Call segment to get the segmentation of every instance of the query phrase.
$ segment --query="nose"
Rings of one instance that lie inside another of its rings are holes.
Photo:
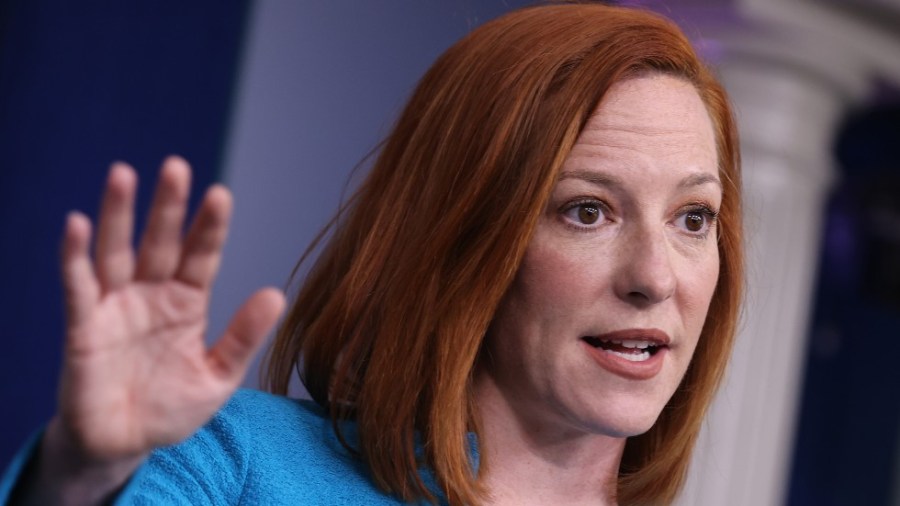
[[[642,306],[657,304],[671,298],[675,292],[677,279],[672,263],[672,252],[664,230],[646,226],[636,228],[631,234],[622,238],[623,242],[619,252],[620,257],[616,274],[615,289],[619,298],[631,304]]]

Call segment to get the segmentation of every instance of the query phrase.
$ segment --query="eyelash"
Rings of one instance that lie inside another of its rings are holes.
[[[680,227],[690,236],[696,239],[705,239],[718,221],[719,212],[706,202],[693,202],[679,210],[675,221],[686,219],[689,214],[695,213],[704,216],[703,230],[694,232],[685,227]],[[599,225],[578,223],[576,218],[567,215],[571,211],[583,207],[593,207],[598,210],[604,221],[610,218],[606,215],[611,214],[609,206],[605,202],[592,198],[584,198],[571,201],[561,207],[559,211],[565,219],[565,224],[576,231],[584,232],[593,230]]]

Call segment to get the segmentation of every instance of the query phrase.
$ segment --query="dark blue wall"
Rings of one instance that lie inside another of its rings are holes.
[[[899,466],[900,432],[900,368],[896,363],[900,347],[900,171],[900,93],[895,100],[854,113],[847,119],[835,147],[843,174],[829,201],[806,366],[805,382],[795,441],[793,466],[788,504],[792,506],[890,505],[895,504],[893,479]]]
[[[143,186],[139,195],[139,209],[146,208],[157,166],[166,154],[177,153],[189,158],[196,170],[192,203],[196,205],[198,190],[216,179],[248,8],[248,0],[123,2],[114,1],[70,2],[59,0],[6,0],[0,3],[0,267],[0,468],[4,467],[23,439],[53,413],[63,325],[57,259],[59,236],[67,211],[78,208],[95,217],[107,166],[115,159],[127,160],[138,169]]]

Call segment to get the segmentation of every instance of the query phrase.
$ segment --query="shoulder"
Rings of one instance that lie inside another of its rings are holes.
[[[386,499],[373,485],[367,467],[342,445],[336,435],[331,419],[323,408],[310,400],[285,398],[261,392],[244,390],[237,393],[219,415],[224,420],[239,420],[251,451],[247,479],[250,490],[256,490],[260,493],[250,502],[279,503],[287,497],[318,504],[377,504]],[[342,427],[344,435],[352,446],[356,444],[356,426],[346,422]],[[292,484],[290,491],[270,486],[278,483]],[[278,496],[267,496],[270,491]],[[268,485],[257,487],[251,484]],[[304,491],[298,495],[298,488]]]
[[[239,389],[213,419],[242,426],[246,430],[252,431],[262,429],[279,431],[284,430],[296,431],[300,427],[318,427],[330,419],[324,409],[308,399],[293,399],[256,390]]]
[[[310,400],[289,398],[255,390],[240,389],[232,397],[200,431],[179,446],[184,450],[208,447],[214,456],[221,456],[242,464],[242,468],[250,465],[254,471],[265,470],[271,465],[282,467],[291,456],[339,456],[343,447],[334,447],[329,443],[334,436],[331,421],[324,409]]]
[[[307,399],[294,399],[259,391],[242,389],[238,391],[204,429],[212,431],[226,430],[245,452],[250,452],[256,467],[274,459],[283,465],[284,459],[292,456],[340,458],[347,452],[337,441],[330,418],[322,407]],[[351,432],[355,432],[355,428],[350,426]]]

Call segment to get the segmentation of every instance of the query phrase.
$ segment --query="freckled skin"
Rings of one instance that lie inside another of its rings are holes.
[[[535,438],[529,441],[503,440],[503,445],[540,445],[541,440],[605,441],[621,448],[625,437],[647,432],[676,389],[687,368],[699,337],[718,278],[719,264],[714,216],[705,212],[717,210],[722,201],[713,128],[706,109],[691,83],[668,75],[649,75],[614,84],[588,123],[566,161],[546,209],[540,219],[516,279],[501,304],[486,341],[486,357],[476,376],[476,394],[482,411],[490,414],[485,432],[491,439],[493,427],[526,426]],[[646,380],[627,379],[602,368],[586,351],[582,337],[633,328],[663,330],[671,339],[660,373]],[[502,473],[504,451],[497,451],[492,465]],[[586,210],[597,211],[594,223]],[[703,230],[690,226],[700,221]]]

